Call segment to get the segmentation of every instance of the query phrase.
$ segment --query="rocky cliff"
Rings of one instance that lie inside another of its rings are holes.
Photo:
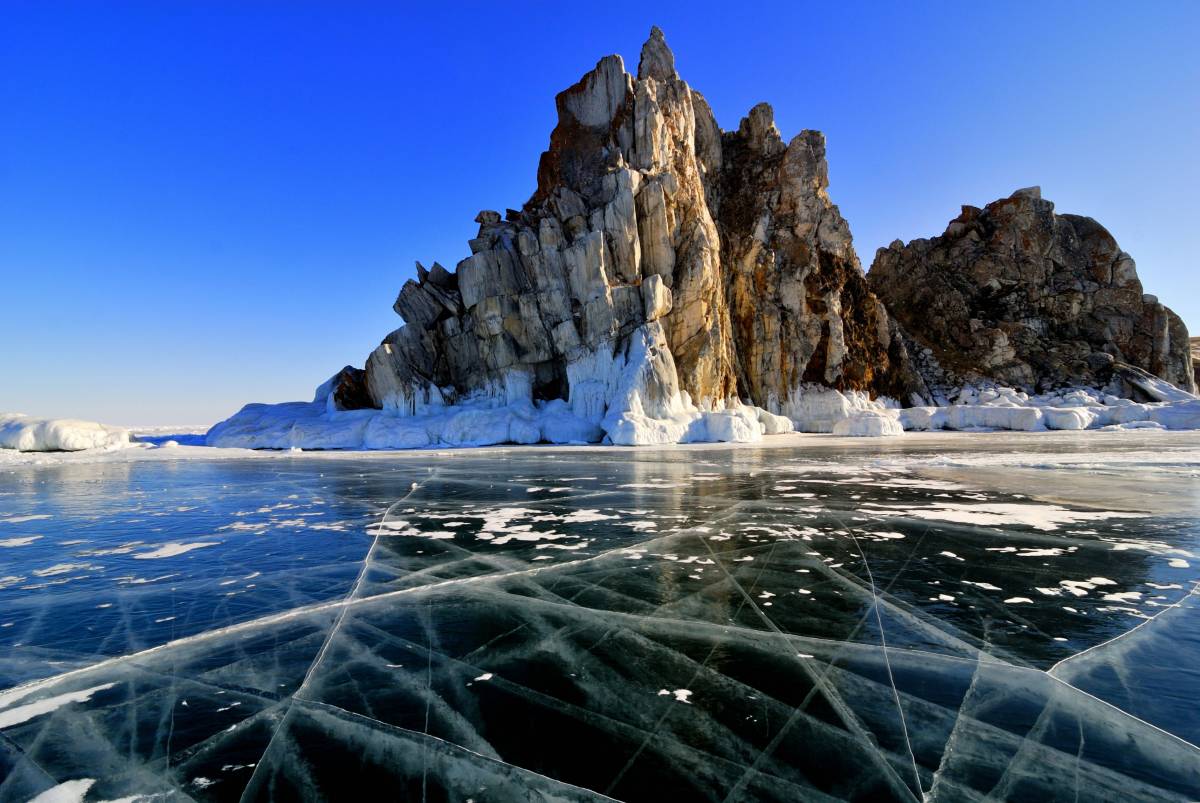
[[[367,360],[365,384],[371,405],[413,414],[468,399],[491,398],[508,403],[562,399],[583,419],[600,422],[617,409],[619,376],[630,367],[635,340],[645,344],[644,380],[635,407],[657,419],[682,405],[714,410],[739,399],[777,413],[793,408],[806,383],[906,398],[924,388],[909,364],[899,330],[866,284],[846,223],[829,197],[824,137],[810,130],[784,143],[765,103],[754,108],[735,132],[721,132],[704,98],[679,77],[661,31],[656,28],[643,47],[636,77],[625,72],[620,56],[609,56],[556,99],[558,121],[538,167],[536,192],[520,210],[480,212],[478,236],[469,242],[472,254],[450,272],[436,263],[403,286],[394,307],[406,324],[389,335]],[[338,398],[363,399],[362,393],[338,387]]]
[[[405,324],[386,336],[360,369],[348,366],[319,388],[313,401],[248,406],[207,433],[209,445],[260,448],[408,448],[519,443],[746,441],[794,429],[850,435],[893,435],[908,429],[1156,427],[1200,427],[1200,400],[1185,392],[1194,386],[1186,333],[1176,316],[1141,290],[1131,258],[1092,219],[1056,214],[1034,189],[979,209],[967,206],[942,237],[881,248],[868,280],[855,253],[848,224],[830,198],[824,136],[811,130],[784,141],[766,104],[755,105],[734,131],[721,131],[705,99],[680,78],[661,31],[653,28],[634,77],[611,55],[556,98],[558,120],[538,166],[536,191],[520,209],[479,212],[470,255],[450,270],[435,262],[403,285],[393,307]],[[962,387],[983,380],[1014,388]]]
[[[1092,218],[1054,213],[1054,204],[1042,198],[1038,188],[1029,188],[980,208],[965,205],[941,236],[880,249],[868,275],[870,286],[915,342],[918,366],[930,383],[950,386],[986,379],[1032,391],[1075,385],[1101,386],[1112,381],[1114,363],[1132,365],[1190,392],[1196,389],[1186,329],[1179,317],[1143,290],[1132,258],[1120,249],[1111,234]]]

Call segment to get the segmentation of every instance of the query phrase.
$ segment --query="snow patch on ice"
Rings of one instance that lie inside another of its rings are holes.
[[[967,524],[977,524],[986,526],[1023,525],[1046,531],[1055,530],[1061,525],[1086,521],[1119,518],[1141,518],[1146,514],[1139,513],[1108,511],[1086,511],[1072,510],[1055,505],[1011,503],[991,503],[974,505],[949,503],[938,503],[926,508],[887,508],[889,514],[907,517]]]
[[[11,708],[6,707],[13,701],[20,699],[20,696],[10,697],[6,700],[0,699],[0,730],[23,723],[72,703],[85,702],[97,693],[113,687],[116,683],[110,683],[46,698]]]
[[[39,534],[34,536],[21,537],[5,539],[0,539],[0,548],[13,548],[28,545],[42,538]]]
[[[96,783],[96,779],[85,778],[66,781],[43,791],[27,802],[29,803],[82,803],[91,787]],[[120,803],[120,801],[114,801],[111,803]]]
[[[689,698],[694,693],[690,690],[686,689],[667,690],[669,689],[659,689],[658,696],[674,696],[675,700],[682,703],[690,704]]]
[[[133,555],[134,559],[140,560],[170,558],[198,549],[218,545],[220,542],[195,542],[187,543],[171,542],[163,545],[157,549],[151,551]]]

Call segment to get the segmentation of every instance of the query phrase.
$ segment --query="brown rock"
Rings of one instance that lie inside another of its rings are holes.
[[[351,366],[346,366],[333,378],[332,391],[335,405],[338,410],[368,409],[375,406],[367,387],[367,376],[365,371]]]
[[[930,351],[923,367],[928,379],[948,384],[985,378],[1033,391],[1068,385],[1102,386],[1110,380],[1112,360],[1133,365],[1189,391],[1196,387],[1185,325],[1173,312],[1142,291],[1133,259],[1119,248],[1113,237],[1092,218],[1055,214],[1053,203],[1042,199],[1039,188],[1027,188],[979,209],[967,205],[942,236],[879,249],[869,275],[871,287],[918,345]],[[1107,354],[1109,361],[1093,359]],[[941,369],[940,378],[929,373]]]

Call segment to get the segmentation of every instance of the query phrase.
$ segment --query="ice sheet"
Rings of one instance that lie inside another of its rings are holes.
[[[386,785],[398,798],[679,799],[780,800],[1193,799],[1200,795],[1200,752],[1189,702],[1200,692],[1193,589],[1200,580],[1200,516],[1164,497],[1113,494],[1099,463],[1194,496],[1200,476],[1200,437],[1179,433],[920,435],[891,440],[792,435],[741,447],[504,449],[364,455],[283,453],[163,460],[160,448],[128,450],[133,460],[10,463],[0,475],[0,529],[5,539],[41,537],[5,551],[5,574],[23,578],[0,589],[0,788],[0,798],[22,800],[86,780],[89,801],[156,794],[211,800],[304,797],[349,783]],[[1019,486],[992,487],[984,469],[1010,471]]]

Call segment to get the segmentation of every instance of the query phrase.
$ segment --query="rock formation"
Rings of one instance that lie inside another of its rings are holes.
[[[824,136],[817,131],[804,131],[785,145],[773,121],[771,107],[760,103],[736,130],[721,137],[720,166],[708,195],[716,212],[737,363],[739,394],[773,410],[800,386],[810,383],[842,390],[858,390],[911,402],[913,393],[925,394],[924,386],[911,368],[900,330],[868,286],[853,247],[849,227],[829,198]]]
[[[313,401],[248,406],[207,433],[208,445],[260,448],[408,448],[523,443],[745,441],[795,429],[849,435],[895,435],[906,429],[997,427],[1013,429],[1200,426],[1200,400],[1158,379],[1193,388],[1186,333],[1178,317],[1141,291],[1131,260],[1099,225],[1086,218],[1059,215],[1031,189],[981,210],[968,207],[942,237],[881,249],[869,278],[863,275],[846,221],[829,198],[824,136],[806,130],[785,143],[766,104],[755,105],[735,131],[721,132],[705,99],[680,79],[662,33],[656,27],[643,47],[636,77],[625,72],[621,57],[609,56],[556,98],[558,120],[537,168],[537,189],[520,210],[480,211],[470,253],[452,272],[436,262],[403,285],[393,307],[406,323],[388,335],[360,369],[347,366],[319,388]],[[960,387],[983,378],[1026,389],[1107,383],[1151,401],[1139,405],[1108,392],[1068,391],[1031,396],[1021,390]]]
[[[1193,373],[1194,379],[1199,389],[1200,387],[1200,337],[1192,337],[1190,340],[1190,349]]]
[[[1132,259],[1100,224],[1088,217],[1054,214],[1054,204],[1041,198],[1040,189],[1030,187],[980,209],[967,205],[941,236],[904,243],[897,241],[878,252],[868,276],[871,287],[916,343],[919,367],[932,384],[957,385],[985,378],[1029,391],[1076,385],[1099,387],[1113,380],[1113,363],[1125,363],[1153,374],[1188,392],[1196,389],[1186,329],[1177,315],[1143,291]]]
[[[469,243],[472,253],[451,272],[436,263],[403,286],[394,308],[407,324],[391,333],[366,361],[366,387],[373,406],[414,414],[480,396],[513,402],[563,399],[583,419],[599,422],[613,411],[618,377],[629,362],[634,333],[649,344],[639,412],[660,419],[679,403],[717,409],[739,398],[775,413],[788,410],[806,383],[906,398],[923,389],[907,358],[897,327],[868,288],[852,246],[849,227],[829,199],[824,137],[808,130],[784,144],[766,103],[755,107],[735,132],[722,133],[703,97],[679,78],[661,31],[655,28],[642,50],[636,78],[626,73],[619,56],[609,56],[556,99],[559,119],[538,167],[536,192],[521,210],[480,212],[478,236]],[[362,398],[337,386],[337,398]]]

